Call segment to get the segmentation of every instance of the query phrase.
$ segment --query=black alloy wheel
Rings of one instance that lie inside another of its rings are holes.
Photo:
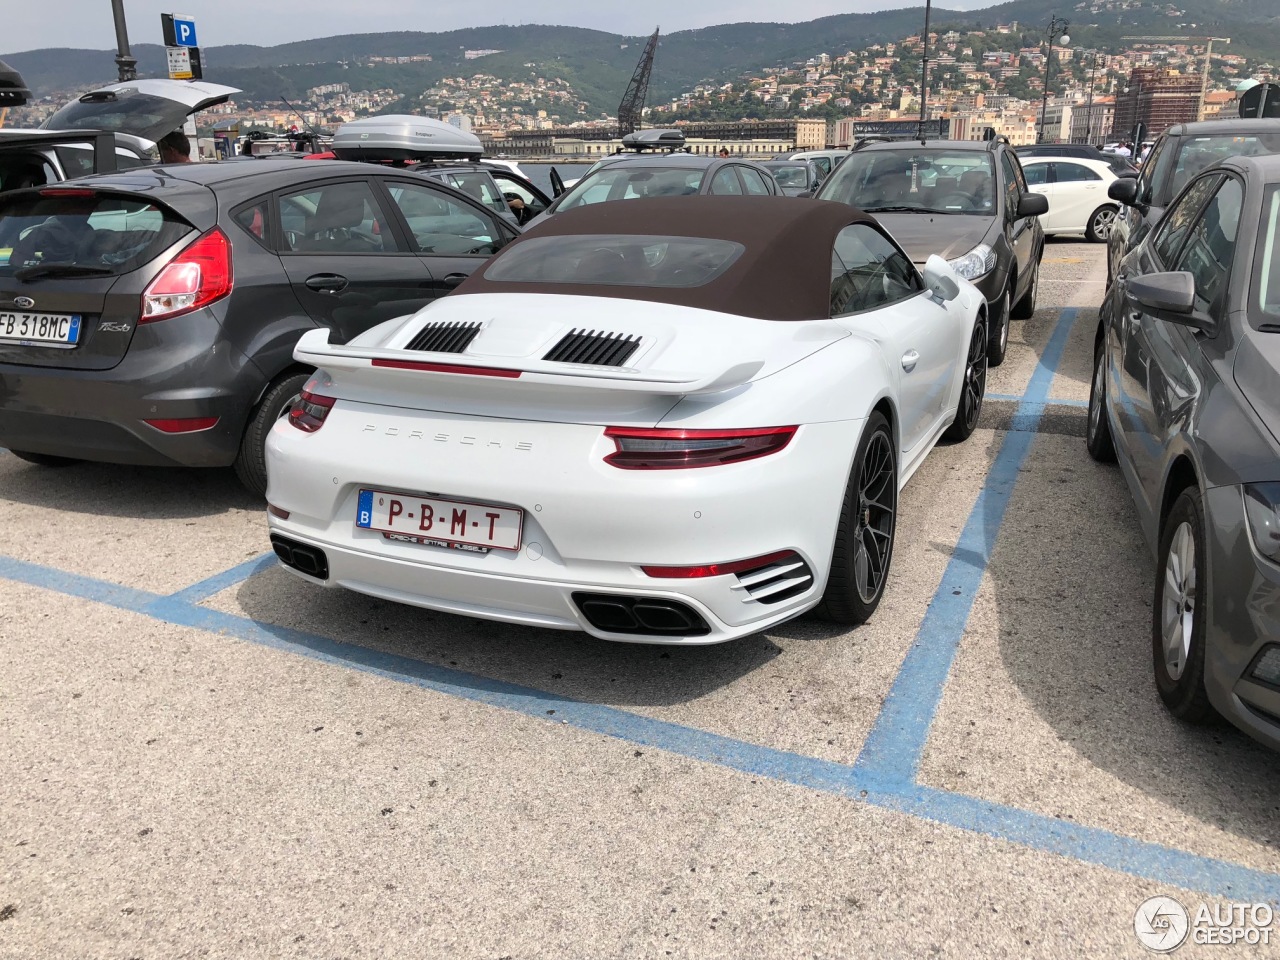
[[[286,415],[310,378],[310,373],[295,373],[281,377],[268,388],[251,416],[245,430],[234,468],[238,478],[246,488],[257,495],[265,497],[267,486],[265,444],[267,435],[278,419]]]
[[[955,419],[943,435],[943,439],[952,442],[962,442],[972,435],[979,421],[984,398],[988,366],[988,338],[986,318],[980,314],[977,319],[971,336]]]
[[[836,535],[831,566],[823,598],[816,611],[823,618],[849,626],[861,625],[872,616],[881,600],[891,564],[896,523],[897,487],[897,462],[893,432],[886,418],[880,412],[873,412],[866,423],[850,475]]]
[[[987,354],[988,367],[997,367],[1003,363],[1007,350],[1011,318],[1011,289],[1005,289],[994,312],[995,316],[988,321],[989,340]]]
[[[1113,463],[1117,459],[1106,408],[1107,403],[1106,390],[1106,344],[1104,338],[1100,338],[1095,349],[1094,367],[1089,400],[1087,422],[1086,445],[1091,458],[1100,463]]]
[[[1013,319],[1025,320],[1033,318],[1036,309],[1038,293],[1039,276],[1043,249],[1037,255],[1028,287],[1023,296],[1014,304],[1011,314]]]

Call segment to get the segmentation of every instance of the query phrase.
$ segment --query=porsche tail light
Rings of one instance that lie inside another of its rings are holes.
[[[314,393],[309,390],[315,383],[314,378],[301,392],[288,413],[288,422],[304,432],[316,432],[322,427],[336,400],[334,398]]]
[[[604,458],[606,462],[621,469],[643,470],[706,467],[750,460],[778,452],[786,447],[797,431],[797,426],[716,430],[608,427],[604,434],[615,442],[616,451]]]
[[[214,227],[183,250],[164,267],[143,293],[140,324],[176,317],[204,307],[230,294],[233,284],[231,245],[227,236],[220,228]]]
[[[652,578],[685,579],[704,578],[751,571],[790,558],[797,557],[794,551],[784,550],[752,558],[724,563],[718,563],[688,566],[642,566],[643,573]]]

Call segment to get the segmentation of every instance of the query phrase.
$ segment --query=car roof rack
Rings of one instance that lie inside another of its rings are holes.
[[[646,129],[624,135],[618,153],[629,152],[664,151],[666,152],[689,151],[684,132],[676,129]]]
[[[479,159],[483,154],[483,147],[478,137],[442,121],[411,115],[384,115],[364,118],[342,124],[335,133],[330,148],[339,159],[399,163],[414,161],[453,159]]]

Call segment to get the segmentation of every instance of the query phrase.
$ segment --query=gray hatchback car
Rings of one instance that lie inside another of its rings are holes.
[[[265,487],[264,435],[299,394],[311,372],[293,359],[294,344],[305,331],[325,326],[344,342],[378,323],[409,314],[453,289],[520,230],[463,193],[415,174],[361,163],[261,159],[148,167],[0,195],[0,443],[25,460],[49,466],[84,460],[150,465],[233,466],[246,486],[261,493]]]
[[[1121,263],[1100,315],[1088,423],[1088,451],[1097,461],[1118,460],[1138,510],[1140,525],[1157,558],[1152,618],[1152,650],[1156,686],[1167,707],[1181,719],[1199,723],[1219,714],[1267,745],[1280,749],[1280,156],[1232,158],[1191,179],[1159,224]]]

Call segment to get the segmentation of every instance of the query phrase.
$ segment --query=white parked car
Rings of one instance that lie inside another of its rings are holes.
[[[1089,242],[1105,243],[1120,206],[1108,197],[1109,184],[1118,178],[1107,162],[1074,157],[1029,156],[1022,159],[1022,166],[1030,191],[1047,196],[1050,210],[1039,218],[1046,235],[1084,235]]]
[[[318,371],[267,440],[269,521],[273,547],[285,566],[309,581],[442,611],[536,626],[582,630],[610,640],[705,644],[749,635],[816,607],[840,624],[862,623],[879,604],[891,563],[899,490],[942,436],[963,440],[975,429],[985,393],[987,332],[983,296],[936,256],[920,271],[873,219],[846,205],[772,197],[693,197],[583,206],[552,218],[514,241],[448,298],[337,345],[323,329],[304,335],[294,356]]]

